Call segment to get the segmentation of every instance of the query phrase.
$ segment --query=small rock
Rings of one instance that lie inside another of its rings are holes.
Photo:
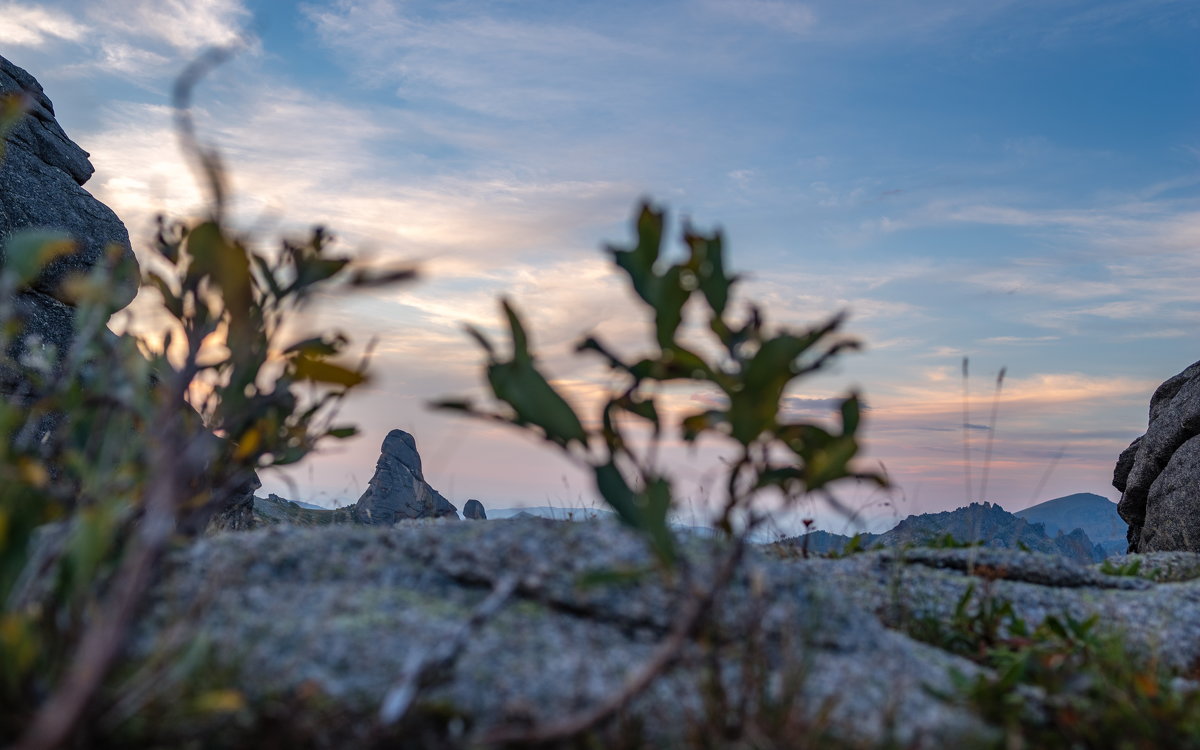
[[[464,506],[463,514],[466,519],[473,520],[487,520],[487,515],[483,505],[478,499],[469,499]]]

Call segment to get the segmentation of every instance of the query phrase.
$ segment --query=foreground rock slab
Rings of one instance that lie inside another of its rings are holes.
[[[167,633],[177,641],[211,644],[209,686],[190,679],[187,690],[232,690],[246,701],[242,723],[214,719],[212,725],[177,724],[233,744],[247,739],[237,733],[279,719],[278,712],[306,716],[304,744],[329,747],[378,739],[380,706],[406,673],[453,637],[494,587],[511,578],[516,586],[513,597],[468,637],[458,659],[419,694],[403,725],[409,738],[432,737],[430,746],[470,745],[491,729],[551,722],[612,696],[649,657],[671,626],[681,598],[676,587],[657,573],[633,575],[654,566],[642,541],[611,522],[562,523],[537,518],[477,523],[413,522],[390,528],[288,526],[205,538],[176,554],[156,592],[135,651],[149,655]],[[938,697],[954,693],[951,673],[976,674],[975,664],[909,637],[901,626],[907,618],[948,615],[980,574],[1033,625],[1050,614],[1099,615],[1104,625],[1127,632],[1135,652],[1185,666],[1200,657],[1200,582],[1167,583],[1105,575],[1095,568],[1036,553],[975,549],[871,552],[839,560],[791,560],[753,551],[717,605],[712,626],[684,648],[680,662],[600,732],[600,740],[614,743],[630,736],[656,746],[690,746],[704,727],[715,694],[752,705],[786,705],[832,740],[853,746],[952,747],[992,741],[996,731],[957,703]],[[692,538],[684,544],[691,568],[704,578],[722,552],[720,543]],[[1200,557],[1185,555],[1145,566],[1165,580],[1188,579],[1200,570]],[[188,702],[164,688],[175,708]],[[712,644],[720,644],[714,673]]]

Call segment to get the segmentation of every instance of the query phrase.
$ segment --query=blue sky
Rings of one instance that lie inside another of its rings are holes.
[[[1042,2],[793,2],[789,0],[675,0],[667,2],[283,2],[98,0],[87,2],[0,2],[0,52],[42,81],[67,132],[90,152],[98,172],[87,187],[122,216],[138,243],[156,212],[195,212],[200,197],[176,151],[167,105],[171,79],[203,46],[244,38],[247,48],[205,82],[197,100],[202,131],[229,159],[243,224],[266,234],[323,222],[348,246],[381,259],[421,259],[426,278],[419,285],[321,307],[320,321],[379,339],[376,383],[345,412],[365,435],[267,487],[308,502],[354,501],[365,486],[383,436],[394,426],[415,432],[432,482],[458,504],[473,496],[492,506],[588,502],[589,485],[538,445],[488,427],[428,413],[425,400],[478,390],[478,356],[461,332],[462,321],[496,327],[495,296],[510,293],[526,311],[548,368],[582,404],[608,381],[597,368],[568,356],[575,337],[592,329],[633,341],[641,319],[599,251],[604,242],[624,242],[636,200],[648,195],[701,226],[725,228],[734,266],[748,274],[744,295],[764,302],[776,321],[799,326],[845,308],[866,350],[792,394],[802,409],[858,386],[871,407],[864,431],[868,457],[884,463],[900,489],[889,498],[845,493],[879,518],[954,507],[966,498],[962,450],[960,361],[970,356],[972,422],[986,426],[996,372],[1006,365],[986,498],[1013,509],[1078,490],[1116,496],[1109,483],[1116,454],[1143,430],[1153,387],[1200,357],[1197,338],[1200,225],[1200,7],[1185,1]],[[714,456],[669,452],[699,508]],[[987,429],[972,430],[975,498]]]

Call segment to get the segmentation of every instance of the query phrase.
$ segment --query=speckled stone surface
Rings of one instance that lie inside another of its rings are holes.
[[[470,734],[503,724],[556,719],[611,695],[649,657],[677,613],[681,597],[674,583],[658,573],[608,576],[602,584],[591,574],[653,570],[653,561],[641,540],[609,520],[573,523],[533,518],[476,523],[408,522],[392,528],[279,526],[268,530],[208,537],[174,554],[142,626],[137,648],[143,653],[174,623],[195,638],[219,645],[217,667],[254,706],[282,695],[318,694],[338,719],[326,727],[345,741],[347,727],[368,726],[414,653],[428,652],[454,633],[501,579],[516,576],[515,597],[473,634],[447,679],[423,692],[415,712],[435,710],[459,718]],[[903,623],[922,617],[948,617],[970,586],[1011,601],[1017,614],[1033,626],[1049,615],[1098,616],[1102,626],[1123,633],[1135,653],[1183,670],[1200,659],[1200,569],[1196,557],[1145,556],[1142,576],[1117,576],[1048,555],[979,548],[955,550],[883,550],[838,559],[785,559],[753,549],[717,605],[705,638],[689,643],[681,662],[631,705],[622,720],[638,722],[648,741],[666,746],[687,741],[681,734],[705,709],[706,643],[722,642],[721,681],[732,696],[741,689],[739,654],[751,639],[763,644],[766,670],[752,684],[761,692],[803,673],[794,702],[826,714],[836,737],[851,745],[873,746],[893,740],[906,747],[972,746],[989,738],[991,729],[960,706],[935,697],[952,693],[951,671],[973,674],[975,664],[908,637]],[[686,557],[702,581],[719,555],[720,543],[693,538],[685,542]]]

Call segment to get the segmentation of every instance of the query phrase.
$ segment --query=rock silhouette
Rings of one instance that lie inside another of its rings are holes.
[[[368,484],[367,489],[354,507],[353,516],[357,522],[372,525],[390,525],[403,519],[457,517],[457,508],[426,482],[423,475],[421,459],[416,449],[415,439],[411,434],[397,429],[390,432],[384,440],[374,474]]]

